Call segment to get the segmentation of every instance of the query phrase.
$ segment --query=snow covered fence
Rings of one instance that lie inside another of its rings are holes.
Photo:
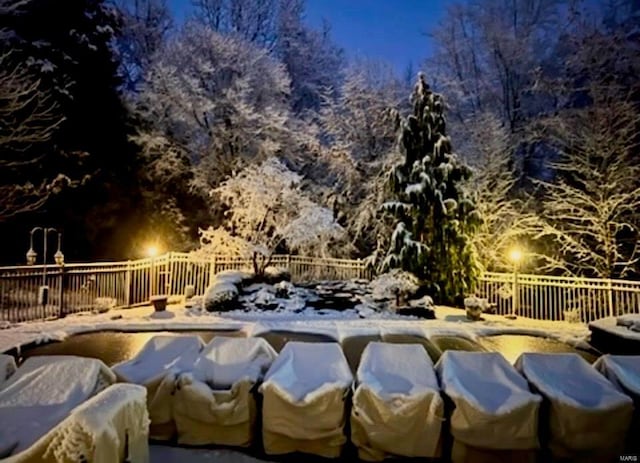
[[[541,320],[561,320],[579,323],[587,323],[601,318],[632,313],[640,313],[640,282],[636,281],[567,277],[561,277],[521,274],[487,272],[483,275],[476,293],[496,306],[496,312],[501,315],[513,314]]]
[[[108,298],[112,307],[119,308],[148,304],[152,295],[163,294],[176,297],[184,297],[187,286],[192,286],[197,294],[203,294],[216,273],[226,270],[252,270],[251,259],[217,256],[206,260],[198,259],[187,253],[169,253],[157,257],[122,262],[67,264],[63,266],[51,265],[0,267],[0,320],[16,322],[63,316],[70,313],[97,310],[103,307]],[[281,255],[275,255],[272,259],[272,265],[288,269],[294,281],[329,280],[361,278],[369,279],[372,275],[362,260],[357,260]],[[38,299],[39,289],[43,285],[49,288],[48,297],[44,304]]]

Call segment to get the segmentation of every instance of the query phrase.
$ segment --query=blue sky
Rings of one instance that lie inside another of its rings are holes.
[[[440,20],[450,0],[306,0],[306,19],[311,25],[319,26],[324,18],[331,24],[333,40],[347,51],[348,56],[362,56],[380,59],[390,62],[398,72],[403,72],[411,61],[415,68],[419,67],[423,59],[430,54],[430,40],[423,34]],[[183,17],[190,7],[190,0],[169,0],[178,17]]]

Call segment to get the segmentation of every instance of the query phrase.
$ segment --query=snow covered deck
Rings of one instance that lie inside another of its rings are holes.
[[[151,306],[111,311],[103,314],[79,314],[56,320],[0,325],[0,353],[31,344],[63,339],[76,334],[104,331],[138,332],[144,331],[225,330],[239,330],[251,335],[277,330],[311,332],[328,335],[340,341],[351,336],[373,334],[384,336],[391,334],[404,334],[428,337],[436,335],[453,335],[474,339],[483,336],[502,334],[525,334],[556,339],[576,347],[585,347],[589,332],[587,326],[567,322],[535,320],[522,317],[512,320],[496,315],[483,315],[484,321],[472,322],[468,321],[463,310],[440,306],[436,307],[436,320],[421,320],[389,314],[374,314],[363,320],[356,311],[335,312],[330,314],[316,314],[305,311],[300,313],[265,313],[235,312],[223,314],[197,313],[178,305],[169,307],[165,313],[156,314]]]

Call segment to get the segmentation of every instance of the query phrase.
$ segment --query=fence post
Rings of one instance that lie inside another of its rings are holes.
[[[124,302],[125,307],[129,307],[131,304],[131,291],[132,277],[131,262],[129,259],[127,262],[125,275],[124,294],[125,299]]]
[[[211,285],[214,280],[214,277],[216,273],[216,266],[217,256],[215,255],[214,254],[210,262],[209,279],[207,286],[206,284],[207,287]]]
[[[65,269],[64,265],[59,265],[59,275],[60,279],[59,284],[59,318],[62,318],[66,316],[66,313],[64,301],[64,291],[65,273]]]
[[[607,279],[607,296],[608,314],[609,318],[614,316],[613,297],[613,292],[612,281],[611,279]]]

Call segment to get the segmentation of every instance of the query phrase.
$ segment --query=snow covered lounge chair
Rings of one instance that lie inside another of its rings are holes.
[[[21,452],[28,448],[41,437],[67,417],[74,408],[116,381],[115,376],[101,360],[68,356],[38,356],[27,359],[0,390],[0,458]]]
[[[16,370],[16,365],[15,360],[12,356],[4,354],[0,354],[0,389],[3,385]]]
[[[569,458],[573,461],[605,462],[614,461],[623,450],[625,437],[630,426],[633,410],[632,400],[615,389],[613,385],[608,381],[577,354],[541,354],[527,353],[520,356],[515,365],[523,373],[533,387],[542,394],[546,402],[545,411],[548,407],[548,415],[541,419],[542,430],[549,434],[547,445],[554,458]]]
[[[175,425],[172,414],[172,405],[171,396],[174,392],[176,379],[180,373],[191,370],[204,344],[199,336],[159,335],[151,338],[134,358],[111,367],[120,381],[146,386],[147,392],[147,404],[151,421],[150,436],[155,439],[162,440],[171,439],[175,433]]]
[[[357,386],[354,393],[351,417],[351,438],[358,451],[360,459],[371,461],[381,461],[387,456],[426,457],[432,458],[439,457],[441,452],[441,430],[444,419],[444,404],[432,362],[423,346],[415,344],[392,344],[372,342],[365,348],[357,373]]]
[[[538,417],[542,399],[530,391],[527,382],[503,356],[497,353],[446,351],[435,366],[443,392],[452,400],[454,408],[450,418],[450,430],[453,440],[451,460],[455,463],[514,462],[535,461],[538,446]]]
[[[7,463],[75,463],[79,462],[94,463],[147,463],[149,459],[148,436],[149,421],[146,406],[146,389],[140,386],[125,384],[117,384],[109,387],[75,408],[71,414],[27,449],[3,461]]]
[[[263,394],[263,440],[265,452],[269,454],[284,454],[298,451],[330,458],[338,458],[346,441],[344,430],[346,415],[345,403],[353,378],[343,352],[338,343],[313,343],[289,342],[283,349],[267,373],[259,391]]]
[[[173,401],[173,412],[180,444],[195,445],[204,445],[211,444],[246,447],[252,443],[256,421],[256,403],[254,393],[254,387],[263,377],[277,355],[274,349],[263,338],[243,338],[218,336],[214,338],[204,349],[196,361],[192,373],[185,373],[179,377]]]
[[[630,356],[604,355],[593,364],[594,368],[599,371],[620,391],[631,397],[634,403],[634,414],[631,428],[627,434],[628,438],[628,450],[634,453],[640,453],[640,443],[638,437],[640,434],[640,356]]]

